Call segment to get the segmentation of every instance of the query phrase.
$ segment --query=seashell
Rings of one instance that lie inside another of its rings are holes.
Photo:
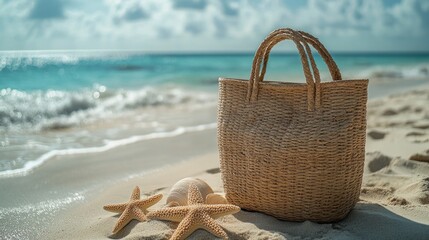
[[[167,207],[183,206],[188,204],[188,191],[190,183],[196,185],[202,196],[206,204],[228,204],[227,200],[221,195],[215,194],[210,186],[204,181],[198,178],[189,177],[181,180],[174,184],[169,193],[166,201]]]
[[[206,204],[229,204],[225,197],[221,195],[213,193],[211,193],[206,196]]]
[[[188,201],[188,192],[189,186],[191,183],[195,185],[196,185],[202,196],[204,200],[208,194],[212,194],[213,192],[212,188],[204,181],[198,178],[189,177],[180,180],[176,183],[174,184],[169,193],[167,199],[167,204],[169,207],[178,206],[182,206],[187,205]]]

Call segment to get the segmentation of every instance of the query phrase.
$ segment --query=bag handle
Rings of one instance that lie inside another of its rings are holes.
[[[271,49],[277,43],[287,39],[291,39],[295,44],[301,57],[302,65],[307,84],[307,94],[308,110],[311,111],[314,109],[314,102],[315,98],[314,91],[314,83],[320,80],[319,72],[316,65],[309,46],[303,37],[295,31],[289,28],[283,28],[281,32],[277,30],[268,35],[268,36],[260,45],[256,53],[253,61],[252,70],[250,78],[247,97],[248,101],[257,100],[258,95],[259,91],[259,83],[263,80],[262,76],[260,72],[261,68],[261,63],[264,62],[266,63],[264,55],[268,56]],[[317,80],[314,80],[309,66],[308,59],[310,59],[314,75]],[[320,98],[319,100],[319,104],[320,106]]]
[[[319,40],[315,37],[310,34],[303,31],[296,31],[296,33],[300,34],[303,38],[315,48],[321,56],[328,67],[333,81],[337,81],[342,80],[341,72],[329,52]],[[269,54],[271,50],[276,44],[272,42],[267,48],[264,54],[264,60],[261,73],[260,79],[264,79],[267,67],[268,60],[269,58]],[[315,80],[316,80],[315,84],[316,94],[315,93],[316,108],[320,108],[320,100],[321,96],[320,89],[320,74],[315,72]],[[269,34],[268,38],[271,36],[275,36],[282,33],[286,33],[290,31],[288,28],[281,28],[276,30]]]
[[[333,81],[343,80],[342,79],[341,73],[336,63],[329,52],[324,46],[317,38],[310,34],[303,31],[295,31],[298,33],[311,45],[317,50],[319,54],[323,59],[329,70]],[[264,77],[266,72],[268,59],[269,59],[269,54],[265,51],[264,58],[264,62],[261,74],[262,80]],[[272,32],[269,36],[277,34],[283,32],[288,30],[285,28],[281,28]],[[272,45],[267,48],[269,52],[273,46],[274,48],[274,45]]]

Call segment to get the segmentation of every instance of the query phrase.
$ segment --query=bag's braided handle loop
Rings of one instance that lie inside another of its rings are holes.
[[[329,70],[333,81],[342,80],[342,76],[340,71],[336,63],[333,59],[329,52],[319,40],[315,37],[310,34],[303,31],[295,31],[298,33],[311,45],[316,49],[321,56],[328,67]],[[264,55],[264,61],[263,68],[261,72],[261,76],[263,80],[264,78],[267,64],[269,57],[269,53],[268,55],[267,52]],[[267,37],[283,32],[288,31],[288,29],[286,28],[282,28],[274,31]],[[270,49],[274,46],[273,44]]]
[[[315,37],[308,33],[301,31],[295,31],[299,34],[304,38],[306,42],[310,43],[318,52],[321,56],[328,67],[333,81],[343,80],[339,69],[337,65],[328,51],[320,41]],[[321,104],[321,95],[320,76],[318,72],[315,72],[315,89],[316,91],[315,96],[315,100],[316,108],[319,108]],[[273,46],[274,48],[275,43],[268,46],[264,55],[264,60],[263,67],[261,73],[260,79],[264,79],[265,73],[266,73],[267,65],[269,57],[269,53]],[[269,36],[274,36],[281,33],[285,32],[289,32],[289,29],[285,28],[281,28],[272,32]],[[313,61],[312,64],[313,66]],[[314,71],[314,66],[313,69]]]
[[[298,33],[302,35],[318,52],[321,56],[328,67],[329,70],[333,81],[342,80],[342,76],[340,71],[336,63],[329,52],[325,47],[317,38],[310,34],[303,31],[298,31]]]
[[[266,65],[267,61],[264,56],[268,56],[272,47],[279,42],[290,38],[295,44],[301,57],[302,65],[307,84],[307,92],[308,110],[312,111],[314,108],[315,93],[314,88],[315,81],[320,81],[319,71],[318,70],[311,52],[311,50],[304,38],[300,34],[293,30],[285,27],[282,31],[274,31],[261,43],[256,53],[253,61],[252,70],[250,78],[247,97],[249,101],[252,100],[257,100],[259,91],[259,83],[263,80],[261,72],[261,63],[264,63],[263,69]],[[307,59],[310,59],[311,65],[316,79],[314,79]],[[320,98],[318,101],[320,106]]]

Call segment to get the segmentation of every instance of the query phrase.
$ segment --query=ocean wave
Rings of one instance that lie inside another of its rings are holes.
[[[24,166],[20,168],[0,171],[0,178],[3,177],[24,176],[47,161],[57,156],[76,154],[95,153],[102,152],[121,146],[138,142],[148,140],[173,137],[181,135],[185,133],[202,131],[210,129],[215,129],[217,125],[216,123],[208,123],[194,126],[178,127],[171,131],[157,132],[149,133],[149,134],[133,136],[128,138],[116,140],[106,140],[103,146],[83,148],[71,149],[53,150],[44,154],[35,160],[30,161],[26,162]]]
[[[151,107],[166,106],[170,106],[192,102],[203,102],[214,101],[214,97],[204,93],[196,93],[178,88],[158,87],[159,88],[148,87],[136,90],[109,90],[103,86],[97,86],[92,89],[86,89],[78,91],[59,91],[55,90],[26,92],[13,89],[4,89],[0,90],[0,129],[19,128],[30,128],[34,130],[59,129],[66,128],[110,116],[114,116],[119,114],[124,111]]]
[[[113,60],[118,60],[125,59],[129,57],[138,53],[125,52],[105,51],[78,51],[74,52],[62,51],[27,51],[18,51],[16,52],[3,52],[0,56],[0,72],[4,70],[15,71],[32,67],[38,68],[42,68],[47,66],[51,66],[76,65],[83,61],[90,60],[104,60],[108,59]]]
[[[0,71],[4,70],[8,70],[15,71],[19,69],[30,67],[34,67],[41,68],[47,65],[73,65],[79,63],[79,57],[63,54],[61,55],[40,55],[32,56],[34,55],[22,56],[14,56],[16,55],[2,56],[0,59]]]
[[[377,79],[386,79],[390,78],[401,79],[411,78],[415,79],[428,78],[429,76],[429,64],[418,64],[420,65],[404,66],[381,66],[371,67],[361,71],[358,76],[362,78]]]

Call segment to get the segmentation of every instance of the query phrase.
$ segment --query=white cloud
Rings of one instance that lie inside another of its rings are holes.
[[[378,42],[382,39],[390,42],[390,49],[394,47],[405,34],[415,42],[422,42],[429,34],[429,30],[424,27],[424,10],[428,15],[429,7],[428,1],[420,0],[403,0],[396,4],[386,5],[382,1],[364,0],[338,0],[322,1],[310,0],[297,6],[294,2],[278,0],[241,0],[231,1],[185,0],[181,1],[171,0],[162,1],[156,0],[141,1],[137,0],[107,0],[103,2],[76,0],[65,2],[61,1],[48,12],[36,12],[38,4],[48,0],[39,0],[35,2],[28,0],[0,0],[0,23],[2,42],[1,49],[110,48],[119,48],[174,51],[181,50],[253,50],[266,34],[275,28],[287,26],[305,30],[332,43],[341,50],[366,49],[370,50],[387,47]],[[379,44],[376,47],[368,41]],[[424,49],[429,50],[429,46]]]
[[[333,1],[323,1],[309,0],[307,8],[300,9],[292,18],[296,20],[297,25],[308,29],[313,32],[323,35],[334,35],[338,36],[351,35],[396,36],[403,35],[406,31],[409,34],[422,34],[425,30],[421,24],[421,15],[417,12],[418,8],[417,1],[411,0],[405,0],[389,8],[380,1],[367,0],[361,1],[354,0],[346,1],[339,0]]]
[[[391,31],[396,31],[396,33],[403,34],[407,33],[410,34],[414,34],[419,35],[423,33],[424,29],[422,25],[421,17],[417,10],[420,6],[419,7],[418,1],[412,0],[404,0],[390,9],[389,8],[388,13],[392,16],[395,21],[395,24],[393,24]]]

